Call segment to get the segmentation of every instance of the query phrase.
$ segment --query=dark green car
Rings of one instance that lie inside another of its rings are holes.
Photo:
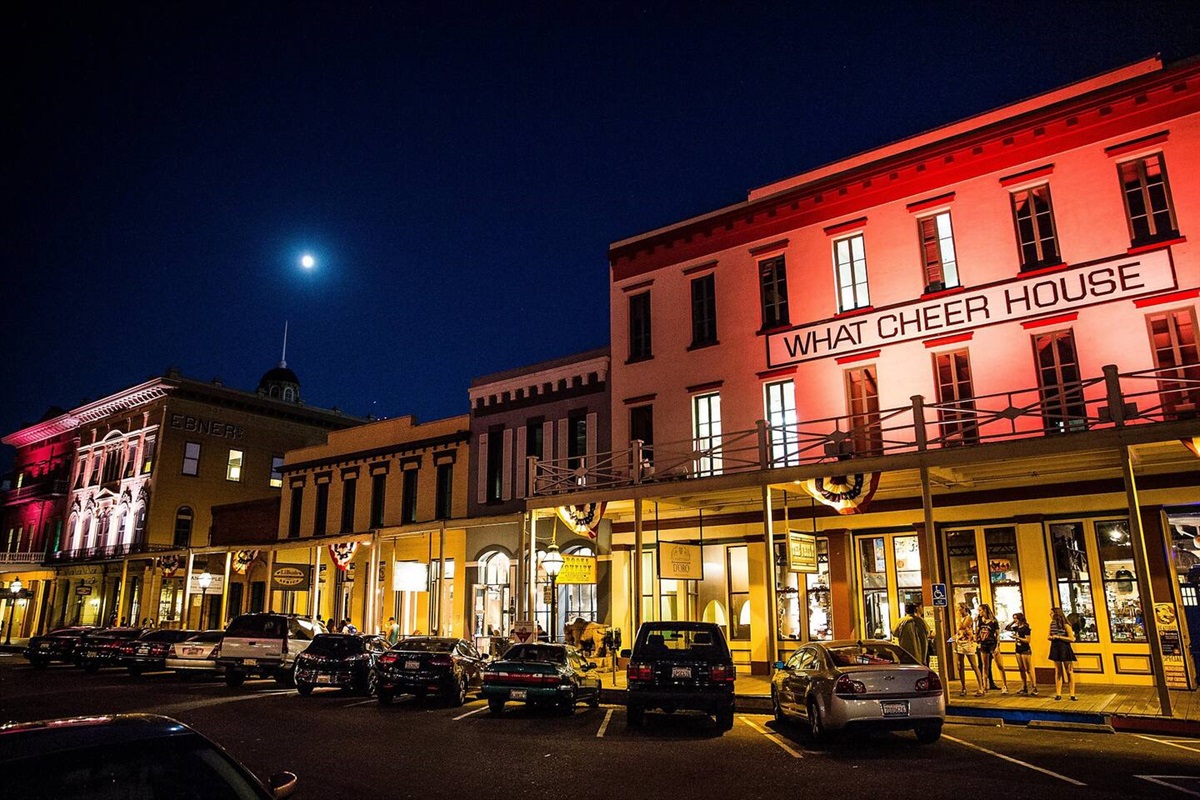
[[[520,702],[536,706],[554,707],[570,715],[579,701],[587,701],[592,708],[599,706],[601,684],[600,679],[592,675],[595,665],[587,661],[576,648],[561,644],[530,643],[513,645],[500,660],[492,662],[484,671],[481,695],[487,699],[491,714],[501,714],[507,702]]]

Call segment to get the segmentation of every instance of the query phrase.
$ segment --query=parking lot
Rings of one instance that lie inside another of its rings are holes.
[[[216,739],[260,776],[286,768],[299,774],[302,797],[319,798],[368,793],[384,797],[518,796],[587,798],[700,796],[783,797],[810,786],[829,796],[961,798],[966,793],[999,792],[1022,797],[1200,797],[1200,741],[1173,737],[948,724],[941,742],[924,747],[908,733],[841,739],[824,748],[814,747],[798,727],[779,725],[762,713],[738,713],[733,729],[723,735],[706,716],[649,714],[643,730],[627,729],[624,707],[607,704],[592,710],[581,704],[572,716],[511,706],[500,716],[490,715],[484,702],[474,697],[459,709],[405,697],[383,709],[374,700],[322,688],[305,698],[268,680],[252,680],[235,690],[218,681],[184,681],[167,672],[134,677],[113,668],[91,675],[66,665],[35,672],[21,658],[5,654],[0,660],[0,718],[10,720],[135,711],[170,715]]]

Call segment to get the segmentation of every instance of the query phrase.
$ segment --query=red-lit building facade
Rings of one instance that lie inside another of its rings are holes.
[[[1063,606],[1078,631],[1078,675],[1083,682],[1194,685],[1195,666],[1186,655],[1200,556],[1200,461],[1194,453],[1200,386],[1196,325],[1200,278],[1200,62],[1164,66],[1152,59],[836,162],[755,190],[743,202],[611,245],[613,451],[581,486],[556,479],[552,464],[541,469],[531,507],[604,500],[613,525],[613,621],[628,629],[654,617],[701,618],[723,622],[744,668],[760,673],[804,639],[890,635],[907,602],[916,601],[944,628],[947,618],[933,611],[933,585],[946,583],[948,603],[990,604],[1005,625],[1017,610],[1027,614],[1041,643],[1052,606]],[[1049,667],[1044,646],[1034,646],[1035,667]],[[1016,669],[1010,640],[1001,647],[1009,671]]]

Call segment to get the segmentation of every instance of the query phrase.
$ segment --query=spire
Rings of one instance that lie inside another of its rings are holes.
[[[285,325],[283,343],[283,348],[281,358],[279,365],[280,368],[286,368],[286,353],[287,337],[288,323],[285,319]]]

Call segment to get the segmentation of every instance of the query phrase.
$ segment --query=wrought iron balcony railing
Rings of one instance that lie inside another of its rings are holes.
[[[148,554],[176,549],[170,546],[151,544],[140,542],[128,543],[67,550],[51,551],[46,553],[43,564],[49,566],[81,562],[115,560],[131,555]]]

